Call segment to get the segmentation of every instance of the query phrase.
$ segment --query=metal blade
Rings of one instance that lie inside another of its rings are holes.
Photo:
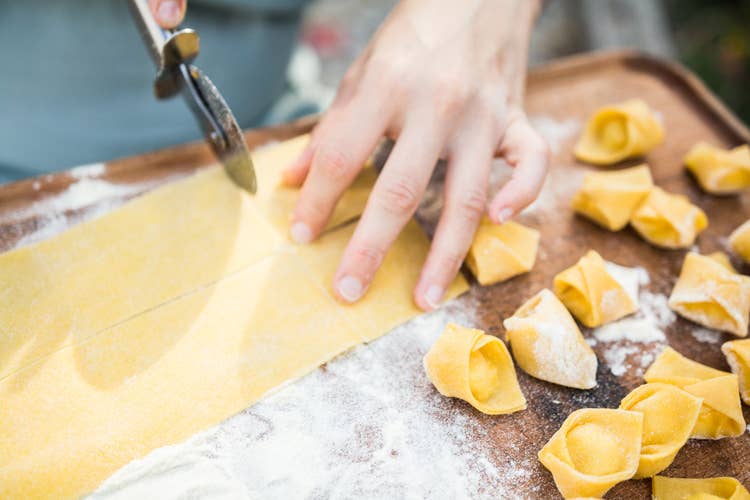
[[[207,138],[209,143],[217,156],[221,161],[227,173],[235,183],[252,194],[257,191],[257,183],[254,166],[242,132],[227,104],[211,80],[196,67],[190,65],[190,73],[205,104],[209,109],[210,113],[218,122],[219,128],[223,133],[211,132]]]

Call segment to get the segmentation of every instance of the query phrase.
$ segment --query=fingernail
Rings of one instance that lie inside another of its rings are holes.
[[[346,276],[339,280],[338,287],[339,295],[348,302],[355,302],[361,298],[364,289],[362,284],[359,279],[351,276]]]
[[[290,231],[290,235],[292,239],[295,243],[302,244],[309,244],[312,240],[312,233],[309,227],[305,223],[301,222],[296,222],[291,225]]]
[[[164,0],[159,5],[157,10],[158,16],[161,22],[166,24],[175,25],[180,22],[180,7],[178,2],[174,0]]]
[[[513,210],[509,208],[504,208],[499,211],[497,217],[498,220],[501,224],[506,222],[512,218],[513,214]]]
[[[431,285],[425,293],[424,298],[427,303],[431,308],[435,309],[439,306],[444,294],[444,290],[440,287],[436,285]]]

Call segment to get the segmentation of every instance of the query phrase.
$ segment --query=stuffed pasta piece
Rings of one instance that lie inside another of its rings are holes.
[[[681,248],[687,248],[693,245],[697,237],[708,225],[708,219],[704,212],[698,207],[690,202],[688,198],[682,195],[668,193],[660,188],[654,187],[644,201],[634,213],[630,222],[634,229],[647,241],[659,247],[676,249]]]
[[[648,383],[662,383],[674,385],[696,397],[704,399],[698,417],[690,437],[701,439],[717,439],[742,435],[746,429],[740,401],[737,375],[715,369],[686,358],[668,346],[645,373],[644,378]]]
[[[719,195],[738,193],[750,187],[750,146],[745,145],[729,150],[722,149],[703,142],[701,142],[692,147],[684,159],[685,166],[695,177],[702,189],[706,192]]]
[[[698,418],[702,403],[702,398],[696,397],[676,386],[662,383],[648,383],[635,389],[622,400],[620,409],[642,412],[643,416],[643,434],[639,465],[634,478],[650,477],[665,469],[671,464],[678,452],[687,441]]]
[[[724,343],[721,348],[733,373],[738,377],[739,388],[741,397],[745,404],[750,405],[750,339],[744,339],[742,340],[737,340]]]
[[[525,303],[509,318],[504,321],[507,338],[511,346],[515,360],[524,371],[537,378],[565,386],[581,389],[590,389],[596,385],[597,358],[591,347],[587,344],[574,320],[564,306],[551,291],[544,289]]]
[[[695,253],[688,253],[683,264],[681,273],[668,301],[669,307],[682,316],[701,325],[742,337],[748,336],[748,318],[750,314],[750,278],[733,272],[712,258]]]
[[[729,477],[695,478],[675,478],[659,476],[654,476],[652,484],[652,494],[654,500],[750,500],[750,493],[737,479]]]
[[[621,318],[638,310],[637,298],[631,295],[625,286],[612,275],[603,258],[596,252],[592,250],[585,255],[573,266],[559,273],[554,279],[554,292],[573,315],[587,327],[596,327]]]
[[[539,453],[539,460],[553,475],[556,486],[564,498],[601,497],[611,488],[617,484],[633,477],[638,468],[643,428],[643,413],[610,409],[581,409],[570,414],[561,427],[551,438]]]
[[[449,324],[442,336],[438,339],[424,358],[424,366],[429,379],[441,394],[448,397],[456,397],[464,400],[485,414],[506,414],[525,409],[526,401],[518,383],[510,354],[502,341],[479,330]]]
[[[653,185],[651,174],[648,166],[644,164],[636,167],[610,172],[588,172],[584,177],[582,186],[573,198],[572,204],[575,211],[611,231],[617,231],[625,227],[638,206],[647,196]]]
[[[745,262],[750,263],[750,220],[748,220],[732,232],[729,238],[730,245],[733,251],[742,258]]]
[[[655,114],[644,101],[637,99],[632,99],[619,104],[607,106],[597,110],[587,123],[583,134],[576,145],[574,151],[576,158],[582,161],[598,165],[610,165],[626,159],[641,156],[647,153],[663,141],[664,131],[662,126]]]
[[[539,244],[540,232],[511,221],[498,225],[485,217],[478,228],[466,259],[466,263],[480,284],[487,285],[503,281],[520,274],[530,271],[534,265]]]

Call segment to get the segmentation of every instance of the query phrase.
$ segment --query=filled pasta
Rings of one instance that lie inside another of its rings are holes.
[[[717,147],[704,142],[699,142],[693,146],[684,158],[686,169],[692,173],[703,190],[709,193],[722,195],[737,193],[750,187],[750,146],[744,145],[728,150]]]
[[[596,327],[621,318],[637,311],[638,305],[635,298],[628,291],[609,271],[604,260],[597,252],[590,250],[573,266],[559,273],[554,279],[554,290],[555,294],[577,319],[587,327]]]
[[[729,238],[730,245],[733,251],[742,258],[745,262],[750,263],[750,220],[748,220],[733,231]]]
[[[647,241],[657,246],[665,248],[687,248],[694,244],[696,238],[708,225],[708,219],[704,212],[698,207],[690,202],[688,198],[682,195],[668,193],[660,188],[654,187],[646,198],[634,213],[630,222],[634,229]]]
[[[526,372],[534,377],[564,386],[582,389],[590,389],[596,385],[597,358],[591,347],[587,344],[574,320],[564,306],[551,291],[544,289],[526,302],[509,318],[504,321],[506,335],[517,363]]]
[[[745,423],[741,406],[737,376],[733,374],[715,369],[686,358],[668,346],[647,370],[643,378],[649,383],[664,383],[674,385],[696,397],[704,399],[698,418],[691,432],[691,437],[701,439],[716,439],[739,436],[745,432]]]
[[[518,383],[510,354],[502,341],[479,330],[449,324],[442,335],[431,348],[424,358],[424,365],[428,378],[443,396],[461,398],[485,414],[503,414],[512,413],[526,408],[526,401]]]
[[[745,404],[750,405],[750,339],[744,339],[742,340],[737,340],[724,343],[721,348],[732,371],[738,378],[739,389],[741,397]]]
[[[572,200],[572,206],[577,213],[612,231],[618,231],[627,225],[636,209],[649,193],[653,185],[651,174],[646,164],[622,170],[607,172],[589,172],[584,177],[582,185]]]
[[[601,497],[611,488],[618,483],[632,478],[638,468],[643,427],[643,413],[617,409],[580,409],[570,414],[559,429],[538,453],[540,462],[552,473],[556,486],[564,498]]]
[[[687,441],[698,418],[703,398],[696,397],[673,385],[661,383],[648,383],[635,389],[622,400],[620,409],[642,412],[643,416],[643,432],[639,466],[634,478],[650,477],[665,469],[671,464],[678,452]]]
[[[536,258],[540,237],[540,232],[512,221],[499,225],[484,217],[478,228],[466,259],[467,265],[480,284],[487,285],[503,281],[532,269]]]
[[[676,478],[660,476],[654,476],[652,483],[652,492],[653,500],[750,500],[750,493],[737,479],[730,477],[692,478]]]
[[[750,314],[750,278],[734,272],[710,257],[691,252],[686,255],[680,275],[670,296],[668,302],[670,308],[685,318],[709,328],[727,332],[740,337],[748,336],[748,318]]]
[[[629,158],[641,156],[647,153],[663,141],[664,131],[662,126],[655,114],[644,101],[637,99],[632,99],[621,103],[604,107],[596,111],[588,121],[582,136],[577,143],[574,150],[575,157],[582,161],[598,165],[610,165]]]

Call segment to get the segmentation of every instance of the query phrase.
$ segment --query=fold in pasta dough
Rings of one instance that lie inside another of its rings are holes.
[[[748,318],[750,314],[750,277],[744,276],[728,269],[713,258],[690,252],[686,255],[680,275],[670,296],[668,302],[670,308],[685,318],[710,328],[727,332],[740,337],[748,336]]]
[[[654,476],[652,484],[652,490],[653,500],[750,500],[750,493],[737,479],[730,477],[692,478],[676,478],[660,476]]]
[[[297,246],[286,243],[286,221],[274,220],[269,204],[294,203],[286,195],[273,196],[278,186],[270,180],[305,143],[298,140],[268,148],[253,156],[261,181],[256,198],[237,188],[219,167],[152,191],[99,218],[74,227],[55,238],[0,255],[0,453],[0,498],[76,498],[90,491],[118,468],[158,447],[174,444],[242,410],[281,384],[302,376],[349,347],[377,338],[393,326],[420,313],[410,298],[430,243],[414,221],[409,222],[386,257],[365,298],[359,304],[343,307],[333,299],[329,284],[339,257],[354,229],[354,223],[331,229],[312,245]],[[332,217],[340,223],[357,217],[364,205],[360,196],[345,196]],[[451,298],[467,288],[460,276],[445,294]]]
[[[575,147],[574,152],[577,159],[597,165],[610,165],[626,159],[641,156],[647,153],[662,142],[664,137],[664,129],[654,113],[644,101],[637,99],[632,99],[622,103],[601,108],[590,118],[582,135]]]
[[[667,248],[687,248],[693,245],[697,236],[708,226],[708,220],[704,212],[698,207],[692,204],[686,196],[668,193],[655,186],[633,215],[630,222],[634,229],[647,241],[657,246]]]
[[[729,238],[730,245],[733,251],[743,259],[746,263],[750,263],[750,220],[748,220],[732,232]]]
[[[609,409],[580,409],[570,414],[561,427],[551,438],[538,454],[540,462],[552,473],[556,486],[564,498],[593,497],[601,497],[611,488],[621,482],[632,478],[638,469],[643,429],[643,414],[639,412]]]
[[[518,383],[512,360],[503,342],[497,338],[486,334],[480,330],[462,327],[454,324],[449,324],[444,332],[431,348],[424,358],[424,365],[428,377],[441,395],[463,399],[481,412],[492,415],[512,413],[526,408],[526,401]]]
[[[714,194],[731,194],[740,192],[750,187],[750,146],[743,145],[730,150],[719,148],[703,142],[699,142],[691,148],[684,159],[686,169],[692,173],[704,191]]]
[[[525,303],[509,318],[504,321],[507,338],[511,346],[515,360],[524,371],[534,377],[564,386],[582,389],[589,389],[596,386],[597,357],[583,337],[577,325],[566,308],[551,291],[544,289]]]
[[[554,279],[554,292],[573,315],[587,327],[596,327],[621,318],[637,311],[638,305],[629,294],[623,285],[612,276],[605,266],[605,262],[597,252],[591,250],[573,266],[559,273]]]
[[[740,436],[745,430],[745,423],[741,406],[737,376],[733,374],[715,369],[686,358],[668,346],[645,373],[644,378],[649,383],[658,382],[674,385],[695,396],[704,400],[696,423],[691,433],[691,438],[706,439],[716,439]]]
[[[722,345],[722,351],[732,371],[738,378],[740,393],[742,399],[745,404],[750,405],[750,339],[745,339],[726,342]]]
[[[493,223],[489,218],[484,218],[478,228],[466,259],[467,265],[480,284],[487,285],[503,281],[531,270],[536,258],[540,237],[538,231],[511,221],[499,225]]]
[[[645,164],[636,167],[610,172],[589,172],[584,177],[582,186],[574,196],[572,204],[575,211],[611,231],[618,231],[627,225],[639,204],[646,198],[652,187],[653,183],[649,167]]]
[[[643,416],[643,432],[639,466],[634,478],[650,477],[667,468],[672,462],[679,451],[689,438],[698,418],[703,400],[673,385],[661,383],[648,383],[635,389],[622,400],[620,409],[641,412]]]
[[[730,259],[728,255],[721,251],[717,251],[710,254],[705,255],[723,267],[727,270],[733,273],[737,273],[737,271],[732,264]]]

